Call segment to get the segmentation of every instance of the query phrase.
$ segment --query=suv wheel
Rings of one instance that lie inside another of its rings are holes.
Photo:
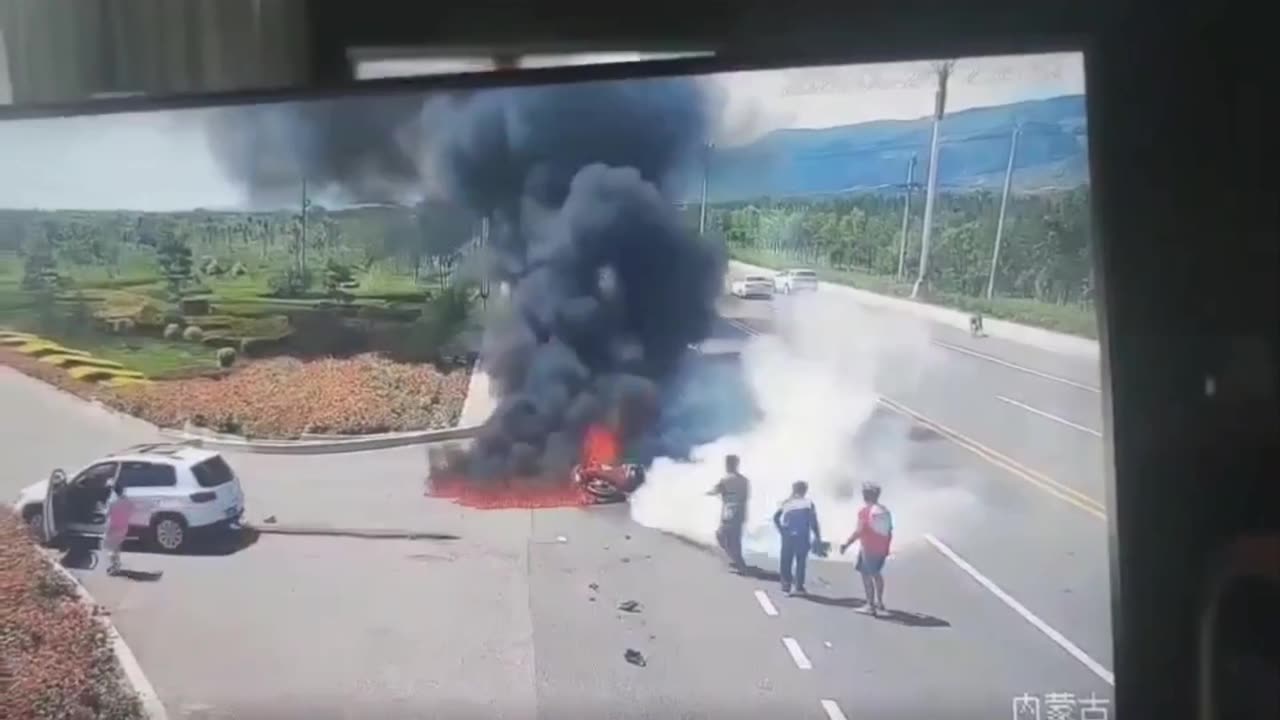
[[[177,552],[186,545],[188,538],[188,527],[182,516],[168,514],[156,517],[151,524],[151,540],[153,545],[161,551],[171,553]]]

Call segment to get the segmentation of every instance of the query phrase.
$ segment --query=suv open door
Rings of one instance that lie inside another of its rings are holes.
[[[65,517],[65,510],[68,491],[70,487],[66,473],[60,469],[56,469],[50,474],[45,500],[42,506],[41,541],[47,545],[53,544],[61,534],[61,522]]]

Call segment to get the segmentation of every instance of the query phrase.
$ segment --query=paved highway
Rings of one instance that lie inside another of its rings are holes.
[[[915,448],[912,481],[967,488],[978,494],[981,519],[963,525],[954,523],[934,535],[936,556],[928,560],[895,557],[892,582],[901,582],[910,562],[913,570],[941,560],[1017,617],[1034,616],[1037,622],[1024,622],[1093,677],[1099,697],[1104,694],[1111,658],[1109,563],[1106,533],[1101,399],[1096,361],[1067,357],[991,338],[975,339],[946,325],[929,324],[933,361],[919,384],[885,397],[891,409],[882,414],[932,429],[938,442]],[[768,301],[725,298],[721,313],[729,320],[717,333],[720,343],[784,329],[786,297]],[[994,624],[980,634],[988,645],[1007,645],[1017,630]],[[1053,674],[1043,674],[1041,684],[1055,685]],[[1038,656],[1028,649],[1027,660]]]
[[[956,336],[939,327],[934,340],[957,345],[919,387],[896,401],[955,432],[908,430],[909,417],[888,410],[879,414],[862,441],[874,443],[878,431],[912,437],[910,482],[926,488],[964,488],[979,501],[972,516],[902,548],[891,561],[887,602],[895,614],[879,621],[853,612],[862,593],[848,563],[818,563],[811,571],[812,599],[782,598],[767,558],[752,558],[764,571],[755,577],[729,576],[713,553],[631,523],[622,507],[589,510],[474,512],[420,496],[426,456],[421,447],[322,457],[228,455],[245,482],[250,519],[265,531],[243,546],[178,557],[129,552],[126,564],[164,574],[150,583],[76,570],[113,617],[173,718],[224,718],[251,716],[556,718],[577,715],[622,718],[768,716],[805,718],[1008,717],[1015,696],[1036,695],[1047,714],[1047,692],[1109,698],[1110,639],[1105,530],[1098,508],[1046,480],[1101,501],[1101,466],[1085,452],[1097,437],[1026,409],[1024,405],[1097,430],[1097,392],[1041,376],[1046,374],[1089,386],[1088,369],[1038,357],[1034,351]],[[54,466],[76,467],[111,449],[155,438],[149,426],[91,406],[0,367],[0,430],[8,462],[0,487],[7,497]],[[725,302],[721,337],[731,343],[770,325],[768,303]],[[423,540],[359,537],[371,531],[444,534],[456,539]],[[645,657],[643,667],[624,660],[628,648]],[[1065,454],[1054,449],[1057,441],[1080,443]],[[284,534],[291,529],[329,530],[318,535]],[[636,600],[636,613],[618,608]]]

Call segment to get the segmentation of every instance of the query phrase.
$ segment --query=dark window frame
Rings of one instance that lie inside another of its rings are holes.
[[[221,455],[215,455],[190,466],[191,472],[201,488],[214,488],[229,484],[236,479],[235,472]],[[211,471],[220,475],[211,483],[207,481],[207,476]]]
[[[117,483],[123,482],[125,489],[142,488],[163,488],[176,487],[178,483],[176,468],[169,464],[135,460],[122,462],[116,479]],[[143,483],[139,483],[125,473],[134,472],[140,472],[150,474],[155,473],[157,469],[161,469],[166,475],[165,482],[156,482],[149,480]]]

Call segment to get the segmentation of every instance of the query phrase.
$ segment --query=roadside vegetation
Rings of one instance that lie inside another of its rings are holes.
[[[29,537],[22,521],[7,507],[0,508],[0,632],[0,715],[17,720],[130,720],[143,717],[141,705],[128,684],[112,650],[106,630],[87,606],[79,601],[73,584],[53,568]]]
[[[984,192],[940,194],[936,203],[928,273],[920,299],[933,304],[1091,338],[1097,337],[1093,274],[1090,253],[1089,192],[1087,186],[1069,190],[1010,196],[991,299],[986,298],[1000,201],[999,194]],[[820,200],[797,199],[716,205],[708,208],[707,227],[723,236],[735,260],[772,268],[800,265],[813,267],[825,280],[887,295],[909,297],[919,268],[924,199],[917,192],[912,199],[902,275],[898,274],[902,235],[903,197],[871,194]]]
[[[456,423],[465,395],[481,290],[459,273],[475,246],[478,224],[452,205],[424,204],[416,207],[364,206],[333,212],[309,205],[299,213],[186,212],[168,213],[0,210],[0,362],[74,392],[166,425],[191,423],[228,432],[250,432],[263,437],[291,437],[303,432],[356,433],[441,427]]]

